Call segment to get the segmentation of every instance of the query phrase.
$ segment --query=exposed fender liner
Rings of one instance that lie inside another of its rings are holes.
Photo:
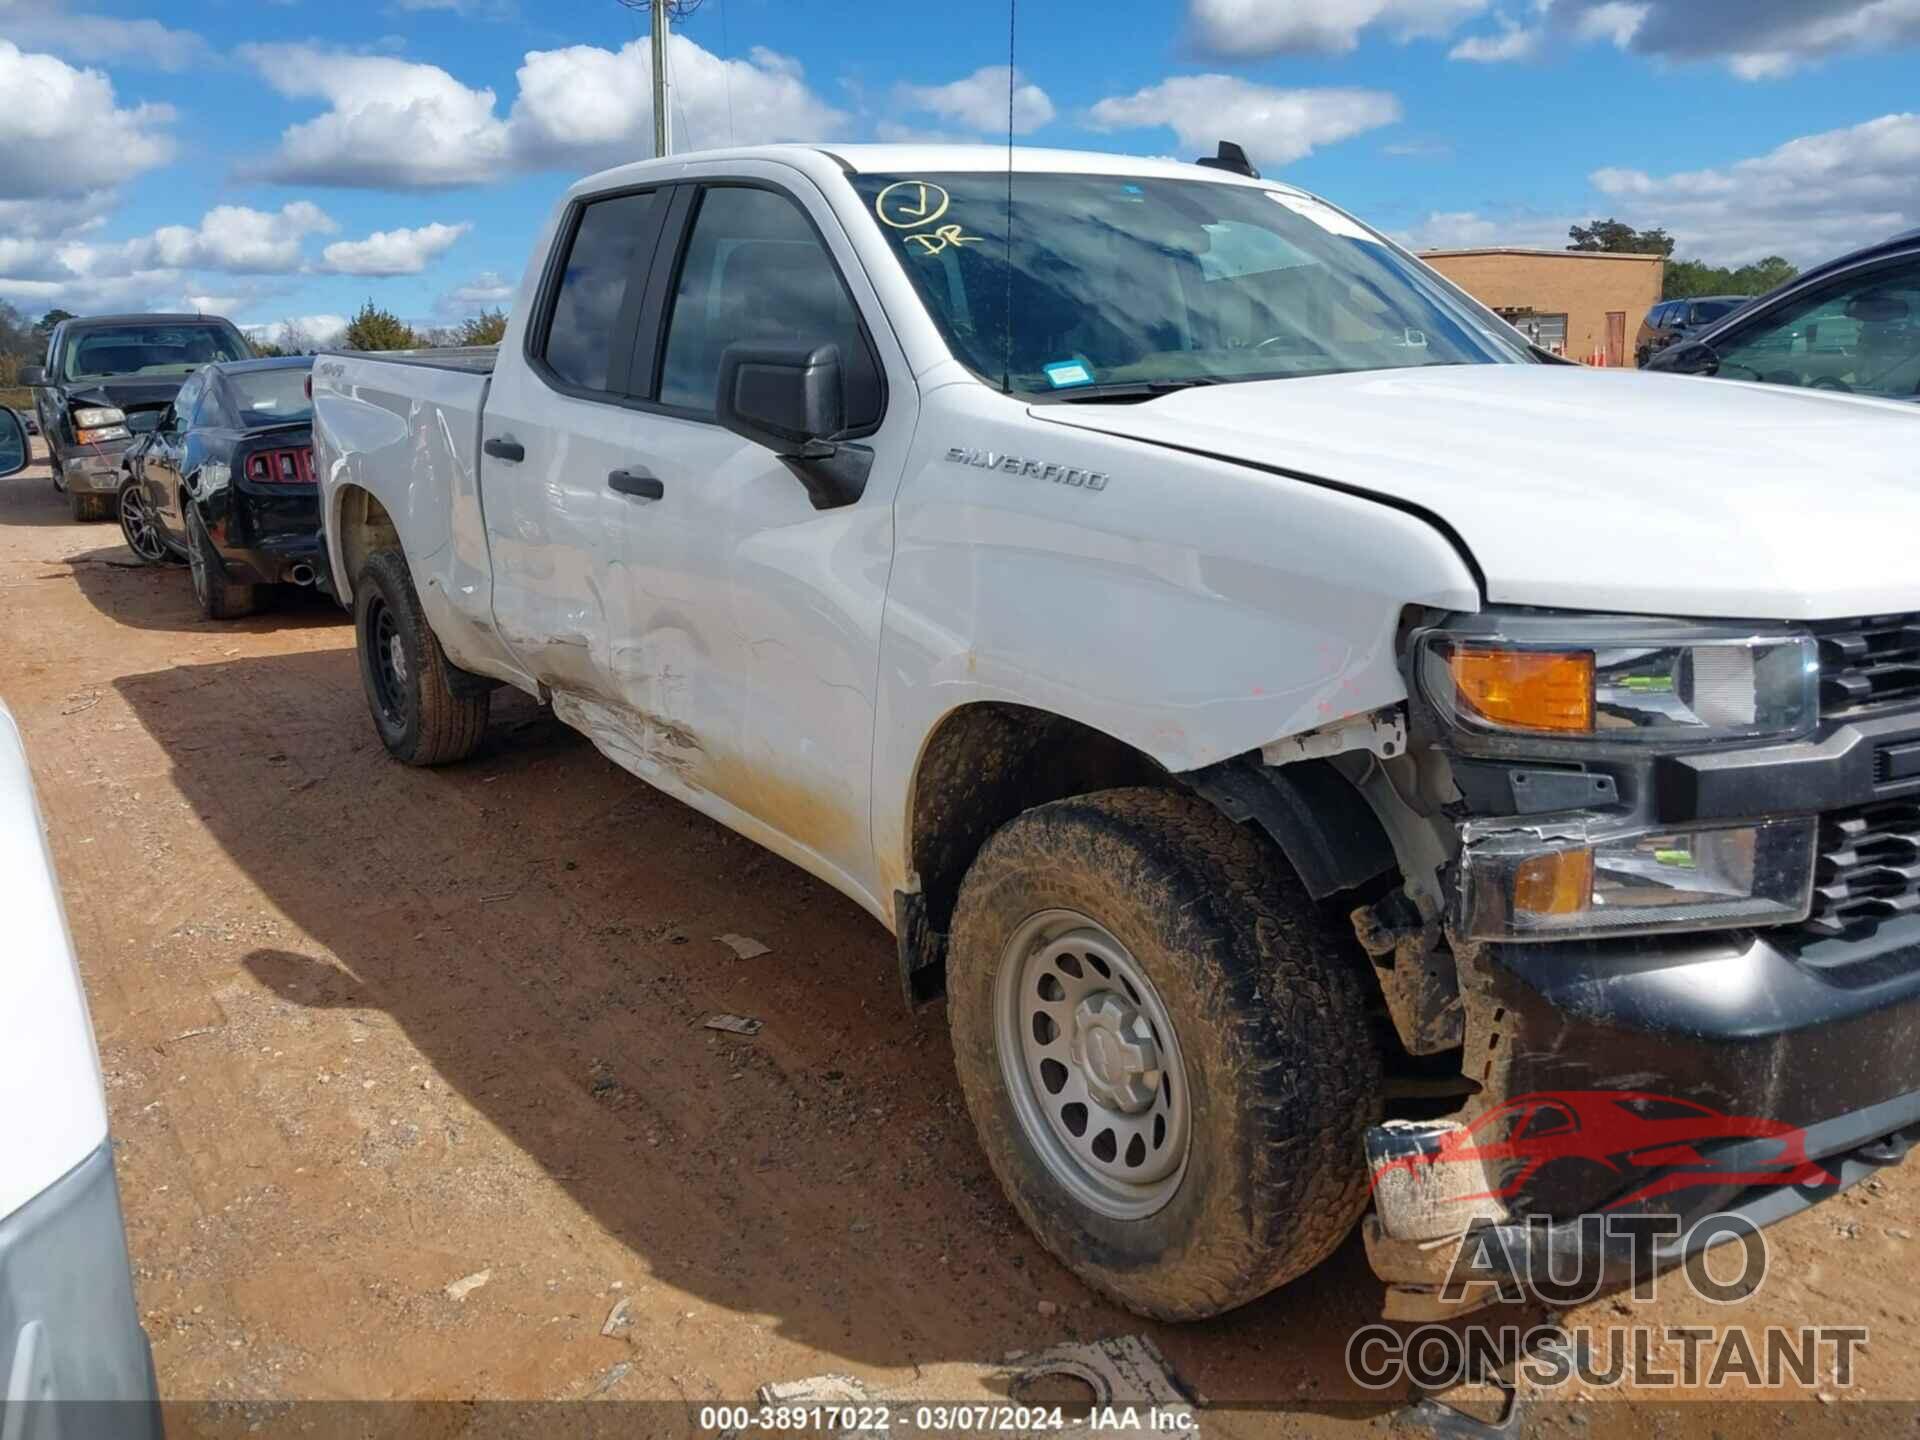
[[[1237,823],[1257,822],[1280,846],[1315,900],[1357,887],[1395,868],[1397,859],[1389,838],[1372,810],[1354,787],[1324,760],[1309,760],[1278,767],[1263,766],[1256,755],[1247,755],[1184,774],[1180,778]]]
[[[1454,549],[1473,579],[1483,604],[1487,603],[1488,589],[1485,574],[1463,538],[1453,526],[1438,514],[1417,503],[1332,479],[1232,455],[1147,437],[1129,434],[1124,437],[1131,442],[1216,461],[1335,491],[1400,511],[1422,521],[1444,537]]]
[[[894,891],[895,926],[903,997],[909,1009],[913,1011],[945,994],[947,934],[933,929],[928,917],[926,900],[923,894]]]

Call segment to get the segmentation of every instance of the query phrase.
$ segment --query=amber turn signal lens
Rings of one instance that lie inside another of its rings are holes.
[[[1560,916],[1576,914],[1586,909],[1592,901],[1593,871],[1593,852],[1587,849],[1574,849],[1532,857],[1521,864],[1514,871],[1512,909],[1515,915],[1542,916]]]
[[[1453,650],[1449,663],[1459,697],[1469,709],[1490,723],[1504,728],[1585,734],[1593,729],[1594,660],[1591,652],[1550,652],[1505,650],[1460,646]]]

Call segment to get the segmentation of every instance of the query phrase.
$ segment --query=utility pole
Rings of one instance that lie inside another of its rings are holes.
[[[651,42],[653,126],[656,158],[665,158],[671,151],[670,98],[667,65],[667,49],[669,30],[668,9],[670,0],[651,0]]]

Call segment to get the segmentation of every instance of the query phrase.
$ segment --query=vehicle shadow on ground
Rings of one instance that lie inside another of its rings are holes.
[[[259,605],[255,613],[233,621],[212,621],[203,616],[195,600],[189,571],[185,563],[142,564],[122,542],[66,558],[82,594],[102,613],[117,623],[148,630],[248,633],[349,625],[350,617],[331,597],[312,589],[288,585],[259,587]],[[118,538],[117,524],[109,533]]]
[[[0,480],[0,523],[9,527],[102,526],[105,533],[118,535],[118,527],[110,522],[77,522],[72,517],[67,493],[54,490],[49,470],[42,463]]]
[[[1381,1295],[1355,1239],[1307,1278],[1228,1317],[1192,1326],[1154,1326],[1103,1302],[1075,1282],[1024,1230],[984,1163],[954,1079],[941,1005],[910,1015],[900,1000],[892,938],[838,893],[613,766],[524,695],[499,691],[484,750],[468,764],[430,772],[393,764],[372,736],[351,651],[331,650],[168,669],[115,681],[140,722],[169,754],[172,782],[248,880],[314,943],[254,949],[234,960],[279,1001],[310,1011],[382,1011],[455,1090],[651,1272],[638,1303],[668,1285],[861,1366],[983,1363],[1065,1339],[1146,1332],[1214,1403],[1383,1403],[1344,1385],[1345,1338],[1378,1315]],[[761,1018],[766,1028],[751,1040],[703,1028],[722,1012]],[[713,938],[752,935],[772,953],[742,961]],[[408,1151],[391,1164],[433,1166],[432,1156]],[[220,717],[221,744],[206,745],[206,716]]]

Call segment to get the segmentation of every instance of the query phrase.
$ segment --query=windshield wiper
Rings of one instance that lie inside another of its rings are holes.
[[[1129,382],[1116,382],[1076,387],[1069,391],[1051,393],[1045,398],[1066,403],[1119,403],[1147,399],[1191,388],[1228,383],[1239,377],[1200,376],[1175,379]]]

